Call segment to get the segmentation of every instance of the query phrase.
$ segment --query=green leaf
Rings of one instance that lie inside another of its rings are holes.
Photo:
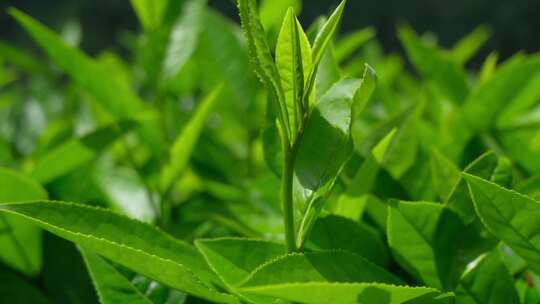
[[[540,71],[540,55],[529,57],[523,60],[510,64],[505,64],[493,75],[491,79],[473,91],[463,106],[463,112],[467,122],[475,131],[486,131],[492,127],[498,122],[499,126],[503,125],[508,119],[509,115],[516,113],[512,110],[508,114],[504,114],[507,107],[523,110],[523,106],[527,107],[531,101],[536,99],[532,98],[540,92],[533,84],[537,82],[540,78],[536,77]],[[515,105],[512,105],[515,99],[522,100]]]
[[[114,123],[98,129],[78,139],[71,139],[48,152],[31,164],[30,169],[30,175],[42,184],[46,184],[69,173],[94,159],[104,152],[107,147],[132,129],[139,123],[130,120],[118,123]]]
[[[507,128],[518,127],[526,122],[529,114],[533,117],[535,113],[532,113],[538,104],[538,100],[540,97],[540,69],[537,69],[537,72],[528,79],[525,85],[508,104],[501,113],[497,121],[497,126],[500,128]]]
[[[385,159],[386,154],[396,133],[396,128],[387,134],[372,150],[347,186],[346,191],[339,198],[332,213],[356,220],[360,219],[366,204],[368,200],[369,194],[375,183]],[[352,210],[358,210],[353,212],[351,213]]]
[[[509,270],[511,276],[519,275],[523,270],[527,268],[527,264],[524,259],[523,259],[513,251],[513,250],[503,243],[499,242],[499,244],[496,249],[500,252],[500,257],[508,270]]]
[[[355,79],[345,79],[333,86],[317,103],[308,121],[297,151],[294,171],[295,175],[293,186],[295,208],[299,212],[301,221],[297,241],[297,246],[302,246],[323,205],[326,196],[332,188],[335,180],[352,153],[352,143],[350,135],[350,131],[352,120],[352,106],[354,97],[362,82]]]
[[[540,231],[540,223],[536,220],[540,213],[540,203],[528,197],[514,191],[505,189],[496,184],[472,175],[464,174],[469,187],[476,211],[478,215],[488,230],[496,237],[503,241],[519,255],[526,260],[530,268],[536,272],[540,272],[540,239],[537,232]]]
[[[398,185],[402,187],[410,201],[429,201],[436,197],[433,181],[430,175],[430,167],[427,155],[424,157],[424,152],[420,149],[418,157],[418,161],[411,166],[404,174],[399,181]],[[382,191],[386,192],[389,187],[384,185],[381,181],[378,185],[380,187],[378,191]],[[422,139],[422,135],[419,135],[419,139]],[[424,159],[426,161],[420,161]]]
[[[43,74],[47,72],[45,65],[41,62],[40,62],[35,58],[29,55],[27,51],[18,48],[14,46],[0,41],[0,59],[30,73]]]
[[[318,67],[325,56],[327,61],[332,58],[330,67],[333,67],[333,64],[337,65],[337,61],[334,60],[333,55],[329,49],[333,37],[336,32],[341,19],[346,2],[346,0],[342,0],[339,6],[334,11],[330,17],[318,32],[312,47],[313,64],[313,68],[307,78],[306,94],[310,94],[313,92],[316,80],[318,77]]]
[[[355,94],[362,83],[356,79],[345,79],[336,84],[316,105],[306,126],[301,143],[298,148],[295,170],[296,177],[301,186],[314,192],[320,187],[335,177],[351,153],[350,129],[352,120],[351,108]]]
[[[131,90],[128,84],[118,77],[111,77],[106,68],[101,65],[77,49],[71,48],[59,37],[50,30],[29,16],[16,9],[10,9],[10,14],[18,21],[54,62],[64,70],[82,87],[92,94],[102,106],[118,118],[130,118],[144,110],[145,107],[143,103]]]
[[[258,267],[245,281],[241,286],[241,290],[254,287],[266,287],[285,284],[310,283],[339,283],[350,283],[377,282],[395,284],[402,284],[401,280],[390,273],[370,262],[358,255],[347,251],[336,250],[334,251],[323,251],[307,253],[295,253],[282,256]]]
[[[194,243],[201,252],[210,266],[219,277],[223,280],[225,284],[231,288],[235,288],[254,270],[259,266],[287,253],[286,248],[281,244],[259,240],[234,238],[220,238],[216,239],[198,240]]]
[[[0,203],[4,203],[26,201],[43,199],[47,199],[47,192],[33,179],[21,173],[5,168],[0,167],[0,183],[2,186],[0,189]]]
[[[262,0],[260,6],[260,15],[261,21],[265,29],[276,31],[277,32],[288,9],[293,8],[295,12],[300,12],[302,5],[301,1],[297,0]]]
[[[439,204],[420,202],[405,202],[395,201],[390,205],[387,228],[388,241],[394,255],[399,264],[407,270],[413,277],[427,285],[439,289],[450,290],[455,287],[459,277],[460,269],[465,265],[460,265],[458,258],[458,251],[460,247],[464,226],[459,217],[452,211]]]
[[[464,304],[481,304],[485,303],[496,304],[520,303],[518,294],[514,286],[514,280],[505,265],[502,261],[499,252],[495,251],[488,254],[480,256],[477,260],[472,263],[472,267],[467,270],[461,278],[460,283],[455,292],[457,303]]]
[[[499,57],[498,53],[494,52],[491,52],[486,58],[483,63],[479,73],[479,79],[478,81],[481,86],[491,79],[494,74],[496,70]]]
[[[473,31],[469,34],[457,42],[450,52],[450,56],[452,57],[454,61],[460,64],[465,64],[470,58],[474,56],[477,52],[487,41],[491,35],[491,31],[485,26],[479,26]]]
[[[346,0],[342,0],[340,4],[334,11],[330,17],[327,21],[322,27],[318,33],[315,39],[312,52],[313,56],[313,65],[317,66],[321,60],[334,35],[336,32],[339,24],[347,1]]]
[[[343,217],[333,215],[329,215],[318,219],[310,235],[307,246],[308,249],[325,250],[340,249],[349,251],[357,254],[382,267],[388,266],[389,258],[388,251],[385,244],[377,231],[371,227],[361,222],[354,221]]]
[[[226,106],[222,111],[226,109],[240,109],[245,110],[244,108],[251,104],[256,97],[255,95],[259,88],[254,81],[252,70],[249,60],[248,51],[242,38],[237,32],[241,30],[238,25],[220,14],[206,9],[204,17],[204,24],[195,56],[196,62],[196,67],[200,72],[200,84],[205,90],[209,90],[215,87],[217,83],[225,83],[224,93],[231,99],[231,104],[223,102]],[[216,66],[221,67],[216,70]]]
[[[375,37],[376,32],[374,28],[369,27],[364,29],[356,31],[345,36],[339,40],[335,47],[335,54],[337,62],[342,62],[349,57],[355,52],[363,45],[370,40]]]
[[[355,95],[354,100],[352,107],[352,113],[353,121],[357,119],[368,104],[373,93],[376,87],[377,81],[377,76],[375,71],[372,67],[365,63],[365,68],[362,79],[361,87],[357,91]]]
[[[459,181],[461,177],[461,170],[450,160],[440,152],[436,149],[432,149],[430,155],[430,163],[431,171],[433,178],[434,184],[442,202],[446,202],[454,189],[454,188]]]
[[[183,304],[187,303],[188,295],[178,290],[172,289],[157,282],[140,275],[136,275],[131,279],[131,283],[139,290],[154,304]]]
[[[0,282],[3,282],[0,285],[0,301],[3,303],[21,303],[44,304],[50,304],[51,302],[33,286],[23,280],[16,275],[1,271],[0,274]]]
[[[165,15],[166,7],[167,9],[168,0],[131,0],[131,4],[139,20],[143,27],[147,31],[153,31],[158,29],[161,25]]]
[[[267,42],[265,33],[258,15],[256,0],[238,0],[238,6],[242,25],[250,54],[250,57],[254,64],[255,71],[271,95],[273,100],[277,102],[279,111],[277,116],[282,125],[283,131],[290,136],[293,134],[288,120],[288,114],[285,105],[285,99],[284,92],[282,87],[278,70],[275,64],[269,47]]]
[[[202,131],[206,121],[223,89],[223,85],[218,85],[202,100],[196,112],[179,134],[171,147],[169,154],[169,163],[162,168],[161,177],[161,188],[165,194],[169,191],[175,180],[179,178],[180,174],[185,170],[198,139]]]
[[[13,72],[11,71],[13,70],[2,68],[4,67],[0,66],[0,86],[4,87],[13,82],[16,80],[18,76]],[[1,64],[1,59],[0,62]]]
[[[413,287],[389,285],[380,283],[307,283],[280,284],[276,285],[245,288],[244,291],[248,293],[275,297],[298,303],[311,304],[339,303],[342,304],[370,304],[374,303],[381,304],[449,304],[453,303],[453,295],[443,295],[435,289],[422,287]]]
[[[342,78],[342,73],[339,64],[335,58],[334,52],[334,48],[331,43],[325,52],[317,68],[315,80],[314,88],[311,94],[316,96],[313,100],[318,100],[328,92],[328,90]]]
[[[261,265],[275,259],[280,256],[286,254],[287,250],[282,244],[275,243],[259,240],[232,238],[215,239],[201,240],[196,241],[196,245],[205,258],[209,265],[225,284],[230,291],[240,296],[256,303],[266,302],[266,300],[261,298],[246,295],[239,291],[238,287],[248,276],[253,271]]]
[[[540,164],[537,157],[540,151],[538,127],[536,127],[537,123],[534,124],[536,125],[519,127],[513,130],[503,131],[498,134],[498,138],[508,156],[510,156],[515,163],[525,170],[523,172],[532,175],[540,171]],[[533,110],[530,115],[537,115]]]
[[[110,264],[98,255],[94,253],[81,249],[81,253],[96,289],[101,304],[119,304],[123,303],[146,304],[153,304],[150,300],[143,295],[132,283]]]
[[[288,114],[289,120],[292,126],[293,130],[298,130],[304,115],[309,110],[304,108],[303,99],[307,78],[312,68],[312,60],[311,47],[308,39],[295,15],[294,11],[291,7],[287,12],[283,22],[276,46],[276,64],[280,77],[282,86],[285,96],[285,102]]]
[[[208,286],[220,283],[214,273],[210,270],[197,250],[191,246],[166,234],[159,230],[147,224],[126,218],[106,210],[75,204],[58,202],[39,201],[27,203],[0,204],[0,212],[16,215],[28,220],[57,235],[71,241],[88,250],[93,251],[111,260],[159,282],[202,298],[220,303],[237,303],[236,299],[232,296],[220,293]]]
[[[367,219],[371,220],[380,232],[385,232],[387,225],[388,209],[385,201],[383,201],[379,198],[373,195],[368,195],[365,206],[365,215]]]
[[[467,77],[463,69],[450,58],[448,58],[436,48],[426,45],[416,34],[413,30],[407,27],[403,27],[399,29],[399,37],[412,63],[418,71],[427,81],[431,82],[444,94],[452,101],[458,104],[463,104],[469,93],[469,87],[467,81]]]
[[[129,167],[120,167],[119,166],[101,165],[93,170],[91,177],[100,191],[100,196],[107,200],[108,206],[115,210],[119,210],[128,217],[146,222],[153,223],[157,217],[157,211],[149,194],[150,194],[146,188],[142,179],[137,170]],[[83,192],[72,187],[71,191]],[[53,192],[58,196],[58,192]]]
[[[41,250],[42,252],[42,242],[41,231],[38,227],[12,215],[0,214],[0,249],[0,259],[7,265],[27,275],[33,276],[39,273],[42,263]],[[17,172],[4,168],[0,168],[0,205],[4,203],[13,202],[46,199],[47,195],[46,191],[37,183],[29,177]]]
[[[520,193],[524,194],[536,200],[540,200],[540,176],[534,176],[521,181],[516,185],[515,185],[514,189]]]
[[[418,124],[419,118],[422,113],[422,107],[418,105],[406,109],[394,118],[375,128],[368,137],[360,137],[359,134],[353,133],[353,138],[355,145],[355,149],[366,155],[371,152],[371,149],[394,129],[398,129],[385,150],[384,155],[380,164],[395,180],[401,179],[408,170],[414,165],[417,158],[419,146],[418,129]]]
[[[182,69],[186,62],[190,59],[196,48],[201,30],[206,4],[206,0],[190,0],[185,3],[181,14],[172,26],[168,43],[163,62],[163,73],[166,80],[174,79]],[[151,1],[155,3],[160,1]],[[165,2],[166,0],[161,0]]]
[[[474,205],[471,198],[466,181],[460,176],[458,181],[446,201],[447,206],[458,213],[467,225],[476,219],[476,213],[474,209]],[[491,152],[487,152],[478,158],[465,168],[464,172],[495,182],[502,182],[496,178],[501,173],[497,174],[495,172],[501,172],[502,168],[499,164],[504,161]],[[507,174],[511,174],[511,167],[510,170]]]

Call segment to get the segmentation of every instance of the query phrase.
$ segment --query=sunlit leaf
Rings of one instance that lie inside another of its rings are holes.
[[[175,181],[186,167],[192,152],[203,129],[205,123],[214,105],[218,100],[223,88],[223,85],[219,85],[209,93],[201,102],[195,114],[190,120],[177,137],[174,142],[169,153],[169,163],[162,168],[161,179],[161,188],[165,194],[168,192]]]
[[[390,247],[398,263],[417,279],[429,286],[445,290],[452,290],[456,285],[462,266],[458,260],[458,251],[464,230],[464,226],[458,215],[452,211],[439,204],[419,202],[396,202],[390,206],[388,218],[388,236]]]
[[[540,212],[540,203],[528,197],[511,190],[506,189],[496,184],[472,175],[463,174],[469,186],[476,211],[481,220],[491,233],[504,242],[520,256],[526,260],[530,268],[536,272],[540,272],[540,245],[538,235],[538,221],[535,220]]]
[[[163,72],[166,79],[174,78],[181,70],[186,63],[191,57],[196,48],[203,21],[204,13],[204,9],[206,4],[206,0],[190,0],[185,3],[181,14],[172,26],[163,64]]]
[[[74,138],[44,154],[32,163],[30,167],[30,175],[41,183],[45,184],[65,175],[74,170],[98,157],[109,145],[117,140],[127,132],[133,129],[138,124],[133,121],[127,121],[117,124],[115,123],[96,130],[78,139]]]
[[[312,68],[312,57],[310,44],[293,10],[289,9],[285,17],[278,39],[276,49],[276,64],[280,77],[285,96],[285,100],[289,121],[292,125],[295,131],[301,123],[302,115],[309,109],[304,109],[303,98],[307,79]]]
[[[11,9],[10,13],[25,29],[55,63],[63,69],[81,86],[94,95],[101,105],[119,118],[128,118],[138,113],[144,109],[144,104],[131,90],[128,84],[115,77],[110,77],[105,68],[89,57],[77,49],[71,48],[58,37],[55,33],[27,15],[16,9]]]
[[[491,35],[491,31],[485,26],[480,26],[466,36],[458,41],[454,46],[450,53],[452,58],[458,63],[463,64],[473,57],[478,50],[487,42]]]
[[[131,4],[144,29],[150,31],[158,29],[161,25],[165,14],[165,10],[168,4],[168,0],[131,0]]]
[[[463,104],[469,93],[469,88],[465,72],[455,62],[448,58],[439,50],[431,46],[426,45],[416,34],[413,30],[407,27],[402,27],[399,31],[399,37],[407,52],[409,58],[417,70],[427,81],[432,83],[440,89],[443,94],[444,94],[454,102],[458,104]]]
[[[137,272],[170,286],[203,298],[221,303],[237,303],[236,298],[220,293],[209,286],[214,282],[219,285],[219,281],[215,275],[208,267],[196,249],[186,243],[176,239],[147,224],[129,219],[106,210],[68,203],[41,201],[27,203],[16,203],[0,205],[0,211],[7,214],[15,215],[34,223],[55,234],[73,242],[86,249],[100,254],[109,259],[132,269]]]

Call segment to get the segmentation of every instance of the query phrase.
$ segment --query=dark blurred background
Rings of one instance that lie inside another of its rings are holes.
[[[486,54],[493,50],[497,50],[503,59],[521,50],[532,52],[540,50],[540,40],[538,35],[540,30],[540,0],[358,0],[349,0],[348,7],[344,18],[343,31],[374,25],[378,33],[378,38],[388,52],[401,49],[395,33],[396,24],[407,21],[419,32],[433,32],[438,38],[441,45],[448,47],[479,25],[484,24],[489,26],[493,35],[489,42],[471,64],[477,65]],[[18,7],[49,26],[57,30],[68,20],[78,20],[82,23],[83,37],[82,47],[89,53],[95,53],[104,48],[111,47],[117,41],[119,33],[127,29],[137,30],[138,24],[128,0],[0,0],[1,13],[0,18],[0,40],[27,42],[21,30],[6,14],[6,8],[10,6]],[[305,0],[301,19],[306,25],[321,14],[327,13],[340,2],[336,0]],[[233,0],[209,0],[210,4],[236,20],[236,9]]]

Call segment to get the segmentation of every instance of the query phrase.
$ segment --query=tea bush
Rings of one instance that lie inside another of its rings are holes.
[[[18,9],[8,12],[44,52],[37,55],[8,42],[0,42],[0,299],[2,303],[338,303],[389,304],[422,303],[531,304],[540,302],[540,123],[538,107],[540,99],[540,56],[521,53],[501,62],[494,51],[476,73],[465,66],[490,37],[489,29],[480,27],[448,49],[440,48],[431,35],[420,35],[404,23],[397,31],[407,57],[383,53],[372,27],[341,35],[339,27],[346,0],[331,13],[305,28],[296,17],[301,7],[298,1],[238,0],[239,25],[210,8],[204,0],[171,1],[132,0],[131,5],[141,24],[141,33],[124,32],[118,50],[110,49],[92,57],[77,48],[80,37],[71,23],[60,35]]]

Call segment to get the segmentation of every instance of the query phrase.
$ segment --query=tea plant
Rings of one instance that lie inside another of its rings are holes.
[[[131,55],[120,56],[110,50],[92,58],[78,49],[76,25],[59,35],[19,10],[8,11],[55,65],[51,66],[11,44],[0,43],[0,183],[0,301],[8,303],[378,303],[386,304],[409,303],[538,303],[540,296],[539,189],[538,102],[540,98],[540,56],[520,54],[499,64],[496,52],[487,57],[478,75],[465,69],[466,63],[489,38],[489,30],[481,26],[448,50],[441,47],[428,35],[421,37],[405,24],[398,27],[398,36],[416,74],[410,73],[399,54],[384,55],[371,28],[341,35],[337,34],[347,1],[305,30],[296,15],[302,7],[298,1],[273,1],[237,0],[241,26],[228,20],[199,0],[181,2],[132,0],[133,10],[141,22],[142,33],[124,33],[121,47]]]

